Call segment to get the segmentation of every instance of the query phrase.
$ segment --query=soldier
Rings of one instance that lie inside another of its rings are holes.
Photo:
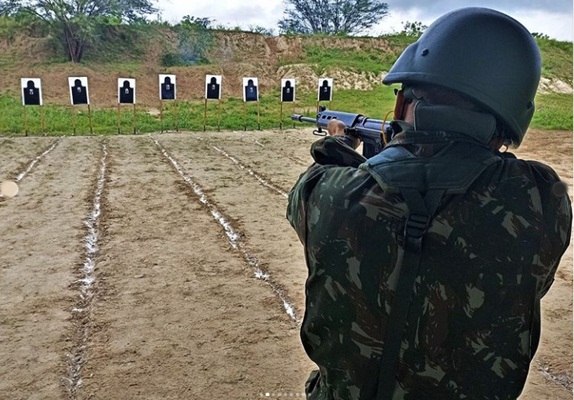
[[[517,159],[512,153],[499,151],[506,146],[519,147],[530,123],[541,69],[540,51],[528,30],[505,14],[485,8],[464,8],[444,15],[427,28],[423,35],[403,52],[382,82],[386,84],[401,83],[395,106],[394,137],[381,153],[367,160],[352,149],[357,146],[350,135],[324,137],[313,144],[311,151],[316,162],[302,175],[290,193],[287,217],[303,243],[308,269],[305,316],[301,328],[301,340],[308,355],[320,368],[309,377],[305,387],[309,399],[441,400],[446,399],[516,399],[522,391],[540,337],[540,300],[549,290],[561,258],[570,241],[572,214],[566,186],[550,167],[539,162]]]

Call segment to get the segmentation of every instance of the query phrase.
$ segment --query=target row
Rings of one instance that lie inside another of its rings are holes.
[[[43,105],[41,78],[21,78],[22,98],[23,105]],[[71,105],[77,105],[90,104],[88,81],[88,77],[68,77],[68,82]],[[136,79],[130,78],[118,78],[118,104],[136,104]],[[176,75],[159,74],[159,100],[177,100],[177,92]],[[222,86],[222,75],[205,75],[205,90],[204,99],[210,99],[221,100]],[[243,102],[259,102],[258,77],[243,77]],[[318,78],[317,101],[332,101],[333,78]],[[294,78],[281,79],[281,102],[295,102],[296,82]]]

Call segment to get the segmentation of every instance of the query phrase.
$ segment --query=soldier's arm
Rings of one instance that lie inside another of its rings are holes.
[[[287,218],[292,226],[296,231],[301,241],[305,243],[306,227],[306,220],[308,209],[308,200],[311,194],[327,170],[340,167],[357,167],[366,160],[363,156],[358,153],[351,147],[340,137],[329,136],[319,140],[312,145],[311,154],[315,163],[309,167],[307,171],[301,175],[293,188],[290,192],[287,210]]]
[[[550,288],[554,280],[554,276],[559,265],[561,258],[570,244],[572,224],[572,205],[568,193],[567,185],[561,180],[554,170],[548,166],[538,162],[530,161],[538,185],[542,207],[542,213],[544,221],[545,232],[544,233],[546,245],[540,255],[544,264],[551,265],[544,280],[540,289],[540,297],[544,296]]]

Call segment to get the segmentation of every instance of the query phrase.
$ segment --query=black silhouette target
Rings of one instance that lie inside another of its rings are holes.
[[[243,78],[243,85],[244,89],[243,92],[244,102],[256,102],[259,100],[258,91],[258,79],[254,77]]]
[[[70,91],[71,105],[89,105],[89,100],[88,77],[68,77],[68,83]]]
[[[41,79],[37,78],[21,78],[22,96],[23,105],[27,106],[30,105],[39,105],[39,106],[43,104],[42,98],[41,83]]]
[[[294,102],[295,100],[295,79],[282,79],[281,82],[281,102]]]
[[[121,104],[136,104],[136,80],[129,78],[118,78],[118,102]]]
[[[319,78],[318,83],[318,101],[331,101],[332,99],[332,94],[333,82],[332,78]]]
[[[219,75],[206,75],[206,82],[205,99],[210,99],[221,100],[221,85],[222,77]]]
[[[159,74],[159,87],[160,89],[159,94],[161,100],[176,100],[176,75],[165,75]]]

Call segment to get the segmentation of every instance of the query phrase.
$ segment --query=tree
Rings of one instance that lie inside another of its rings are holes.
[[[399,33],[406,36],[411,37],[417,38],[421,36],[428,27],[428,26],[422,24],[422,22],[418,21],[413,22],[409,21],[403,21],[403,30]]]
[[[280,33],[305,34],[338,34],[349,35],[356,34],[366,31],[388,14],[388,5],[378,0],[285,0],[287,6],[284,12],[284,18],[280,20],[278,24]]]
[[[157,11],[149,0],[9,0],[0,2],[0,12],[6,15],[18,13],[29,13],[46,24],[53,36],[61,42],[71,62],[80,62],[87,46],[94,43],[103,26],[116,25],[125,22],[129,23],[143,20],[146,16]]]
[[[204,63],[208,62],[206,53],[212,45],[214,37],[211,28],[214,20],[207,17],[201,17],[185,16],[179,24],[174,27],[178,35],[178,48],[180,61],[178,65],[193,65],[199,63]]]

